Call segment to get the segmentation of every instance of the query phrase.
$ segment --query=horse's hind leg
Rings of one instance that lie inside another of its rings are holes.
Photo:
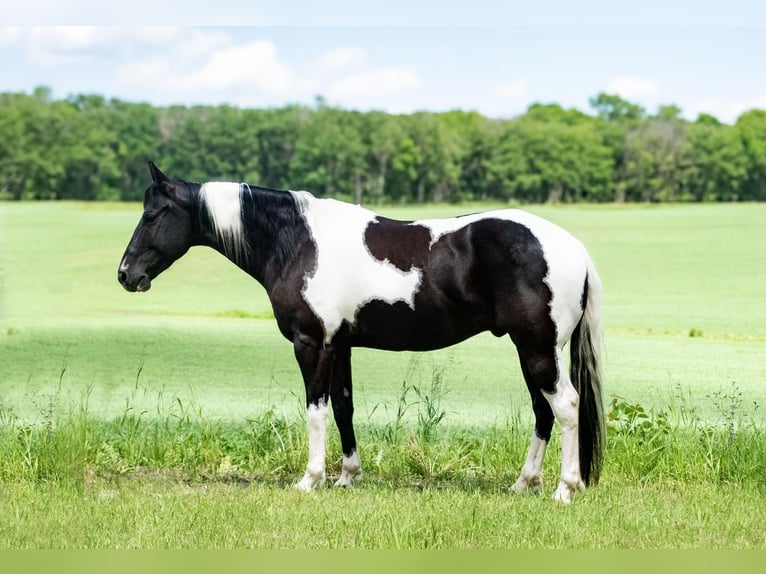
[[[550,375],[550,365],[544,358],[536,357],[531,353],[527,352],[528,359],[519,351],[519,357],[523,374],[531,397],[533,410],[535,417],[535,424],[527,457],[517,480],[511,488],[516,492],[532,492],[536,493],[542,491],[542,467],[546,449],[550,439],[554,418],[550,405],[541,391],[540,382]],[[532,362],[533,368],[528,367],[528,360]]]
[[[572,493],[585,488],[581,478],[579,456],[578,415],[579,397],[570,380],[562,359],[561,350],[557,348],[542,352],[520,347],[519,354],[523,371],[532,399],[536,420],[535,430],[526,461],[519,478],[512,488],[517,491],[529,488],[533,490],[541,485],[542,462],[552,429],[553,417],[558,421],[561,429],[562,462],[560,480],[552,498],[565,503],[570,503]]]
[[[330,397],[335,421],[340,435],[343,457],[341,476],[335,483],[335,487],[350,487],[355,480],[360,480],[362,473],[353,426],[353,405],[351,367],[351,351],[350,347],[337,348],[330,386]]]
[[[519,492],[531,491],[536,493],[542,490],[542,466],[547,446],[549,442],[554,419],[550,406],[532,377],[525,361],[520,354],[520,360],[523,374],[528,387],[532,402],[532,406],[535,417],[535,424],[527,457],[517,480],[512,487],[512,491]]]
[[[572,383],[562,360],[562,351],[557,348],[556,353],[559,375],[553,394],[545,391],[545,396],[550,404],[556,419],[559,423],[561,431],[561,473],[559,483],[553,497],[554,499],[564,503],[569,503],[574,492],[585,490],[585,485],[581,477],[580,462],[579,421],[579,395]]]

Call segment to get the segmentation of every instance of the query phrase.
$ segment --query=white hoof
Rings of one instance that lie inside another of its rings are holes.
[[[542,490],[542,479],[539,477],[524,478],[520,476],[516,482],[511,487],[511,491],[522,494],[539,494]]]
[[[560,481],[556,490],[553,495],[553,500],[565,504],[571,504],[572,495],[577,491],[585,491],[585,484],[580,479],[576,486],[569,485],[563,481]]]
[[[571,503],[571,493],[569,488],[564,485],[560,484],[556,490],[553,495],[553,500],[561,503],[567,505]]]
[[[295,484],[294,489],[302,491],[309,492],[324,485],[325,479],[324,474],[317,476],[312,475],[307,472],[299,482]]]
[[[348,472],[344,469],[341,474],[340,478],[334,483],[334,487],[350,488],[355,483],[360,481],[362,477],[362,473],[361,469],[358,469],[354,472]]]
[[[357,451],[353,448],[349,456],[343,456],[342,470],[340,478],[334,484],[335,487],[351,487],[353,482],[357,482],[361,479],[362,473],[360,461]]]

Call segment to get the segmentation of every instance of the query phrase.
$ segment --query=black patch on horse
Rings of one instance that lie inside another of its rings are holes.
[[[381,261],[387,260],[401,271],[408,271],[413,267],[422,267],[428,252],[431,240],[431,233],[429,229],[423,226],[414,224],[406,224],[379,216],[366,227],[364,238],[367,247],[372,256]]]

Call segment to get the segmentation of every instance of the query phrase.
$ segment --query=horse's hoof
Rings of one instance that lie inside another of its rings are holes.
[[[560,483],[553,495],[553,500],[561,503],[567,505],[571,504],[571,500],[572,490],[568,486],[563,483]]]
[[[315,478],[308,474],[306,474],[299,482],[294,485],[294,489],[305,492],[310,492],[324,485],[325,479],[324,477],[319,478]]]
[[[511,491],[520,494],[530,494],[537,495],[542,492],[542,480],[540,479],[527,480],[520,477],[511,487]]]
[[[334,483],[334,488],[352,488],[354,484],[360,481],[362,477],[361,471],[354,474],[348,473],[344,471],[341,475],[339,479]]]

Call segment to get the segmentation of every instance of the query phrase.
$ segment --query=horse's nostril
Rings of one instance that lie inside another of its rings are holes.
[[[126,282],[127,278],[127,273],[124,271],[119,271],[118,274],[118,279],[121,284],[123,284]]]

